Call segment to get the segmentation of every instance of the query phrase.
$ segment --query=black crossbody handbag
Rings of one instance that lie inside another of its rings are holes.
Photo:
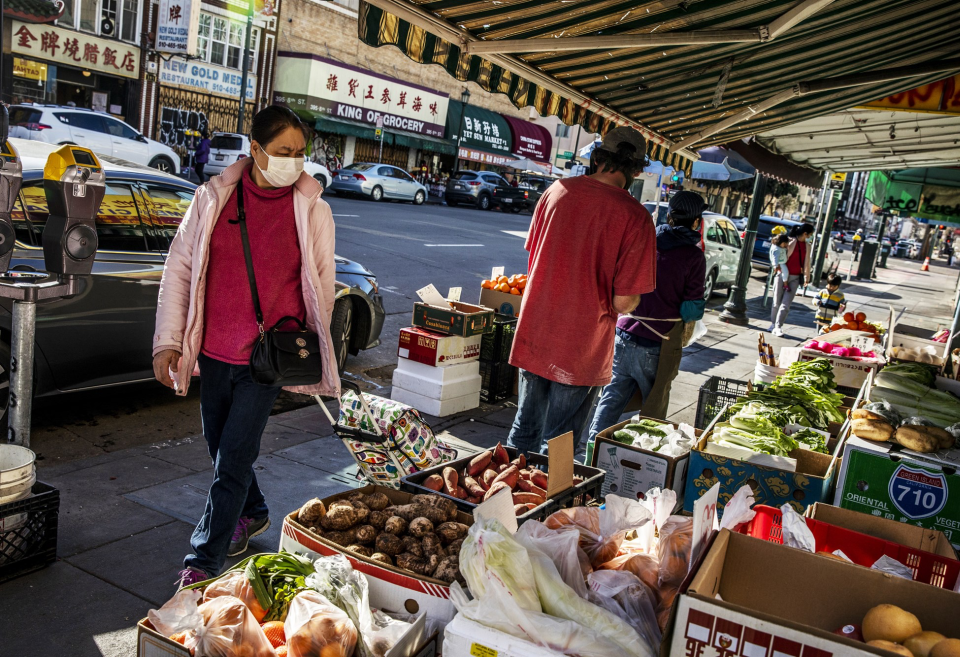
[[[271,328],[265,331],[264,323],[254,271],[245,215],[241,177],[237,187],[237,209],[246,266],[259,333],[259,338],[254,345],[249,364],[251,377],[259,384],[270,386],[298,386],[319,384],[322,378],[323,365],[320,353],[320,336],[308,330],[304,321],[292,316],[285,316]],[[282,332],[281,327],[288,322],[295,322],[300,330]]]

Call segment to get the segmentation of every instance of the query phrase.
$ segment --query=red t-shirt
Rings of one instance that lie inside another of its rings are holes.
[[[806,252],[806,243],[798,241],[796,243],[796,247],[786,263],[789,276],[790,275],[803,275]]]
[[[584,386],[606,385],[611,380],[615,328],[618,315],[612,305],[614,296],[640,295],[654,290],[656,271],[655,229],[650,214],[626,191],[584,176],[560,180],[549,187],[537,205],[525,247],[529,251],[528,278],[510,360],[511,364],[553,381],[569,385]]]
[[[252,258],[265,329],[269,329],[284,316],[306,317],[301,278],[301,255],[295,221],[292,186],[265,191],[254,184],[248,167],[243,174],[244,205]],[[228,221],[237,219],[236,193],[230,196],[221,212],[211,237],[204,306],[202,353],[211,358],[237,365],[246,365],[259,334],[247,273],[239,225]],[[291,322],[285,329],[295,330]]]

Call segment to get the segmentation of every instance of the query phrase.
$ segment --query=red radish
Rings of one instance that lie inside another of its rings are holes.
[[[516,488],[519,475],[519,471],[516,466],[509,465],[504,471],[500,473],[494,481],[493,485],[499,482],[506,482],[510,489]]]
[[[439,492],[443,489],[444,484],[443,479],[439,474],[433,474],[424,479],[423,486],[431,490]]]
[[[489,490],[485,494],[483,499],[485,501],[489,499],[494,495],[502,490],[510,490],[509,486],[505,482],[497,482],[491,486]]]
[[[476,456],[471,460],[467,469],[467,474],[471,476],[475,476],[484,471],[484,470],[490,463],[493,456],[492,452],[488,450]]]
[[[505,464],[509,462],[509,456],[502,444],[498,442],[496,446],[493,451],[492,460],[495,464],[500,465]]]

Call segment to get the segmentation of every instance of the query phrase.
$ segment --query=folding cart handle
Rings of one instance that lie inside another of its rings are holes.
[[[325,405],[320,395],[314,395],[315,399],[332,425],[336,434],[341,438],[350,438],[361,442],[386,443],[388,438],[381,430],[368,405],[358,385],[352,382],[341,380],[341,388],[354,392],[360,401],[362,407],[374,428],[375,434],[365,432],[358,428],[339,426]]]

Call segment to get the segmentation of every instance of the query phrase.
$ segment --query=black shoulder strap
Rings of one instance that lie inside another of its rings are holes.
[[[257,323],[262,335],[264,331],[263,323],[264,321],[260,304],[258,290],[255,277],[245,215],[244,204],[243,186],[242,181],[243,173],[237,185],[237,209],[246,266]]]

